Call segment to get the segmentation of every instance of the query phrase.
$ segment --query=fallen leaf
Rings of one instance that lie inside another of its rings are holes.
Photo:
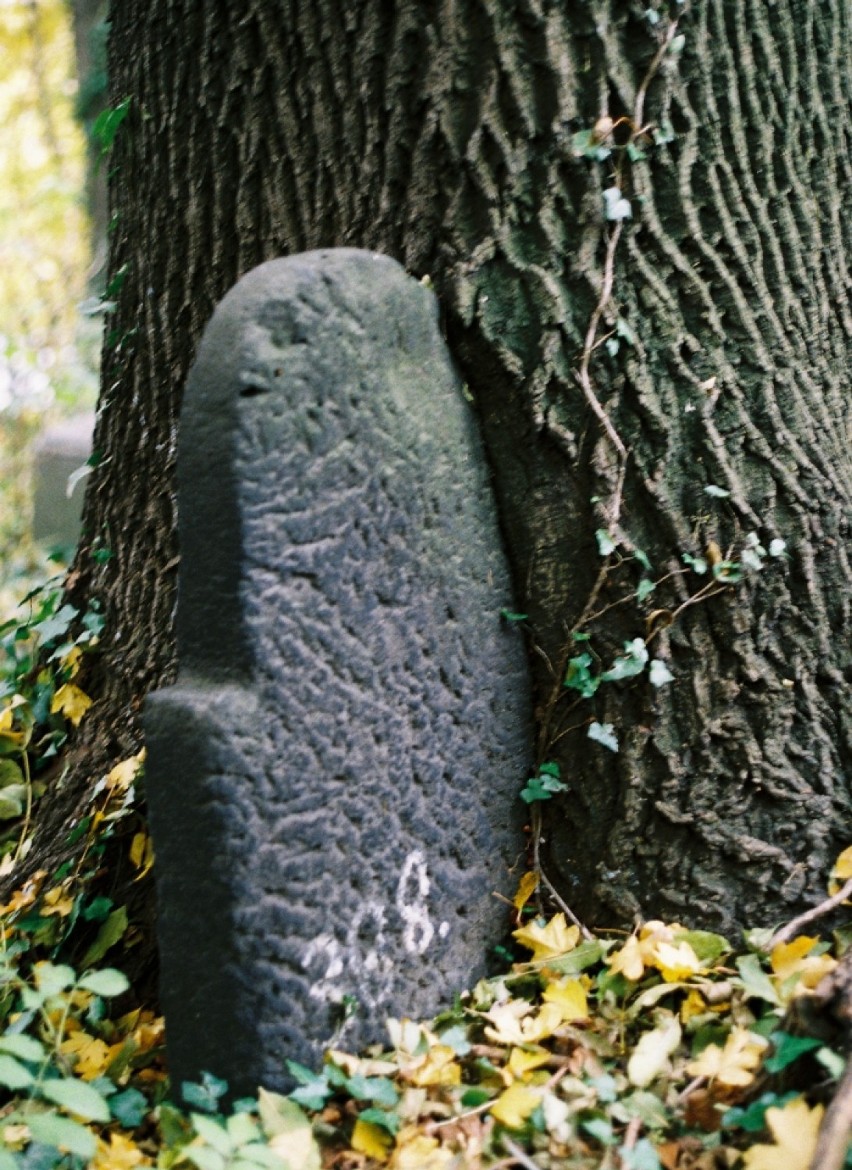
[[[507,1075],[506,1083],[510,1084],[512,1080],[528,1081],[532,1072],[548,1062],[551,1058],[551,1053],[546,1049],[536,1046],[529,1049],[513,1047],[503,1073]]]
[[[44,917],[55,915],[62,917],[68,916],[74,908],[74,898],[67,893],[62,886],[58,886],[46,892],[43,896],[40,914]]]
[[[75,1058],[74,1071],[76,1075],[87,1081],[94,1080],[103,1073],[121,1049],[121,1044],[110,1046],[99,1038],[94,1037],[82,1030],[73,1034],[61,1043],[60,1050],[65,1056]]]
[[[543,996],[545,1003],[551,1003],[558,1007],[561,1013],[562,1022],[570,1022],[575,1020],[588,1018],[588,1006],[586,990],[583,984],[579,979],[567,977],[561,980],[555,980],[548,983],[544,991]]]
[[[568,926],[564,913],[555,915],[546,925],[539,920],[535,920],[513,932],[513,937],[522,945],[533,952],[533,961],[556,957],[564,954],[574,949],[579,941],[580,931],[576,925]]]
[[[390,1162],[389,1170],[449,1170],[456,1165],[456,1155],[442,1145],[436,1138],[426,1136],[413,1128],[400,1134]]]
[[[645,965],[639,939],[635,936],[631,936],[622,948],[611,955],[607,962],[613,974],[621,974],[627,979],[633,982],[640,980],[644,973]]]
[[[131,1139],[119,1133],[110,1133],[109,1138],[109,1144],[99,1138],[94,1160],[90,1164],[92,1170],[131,1170],[138,1166],[152,1166],[152,1162]]]
[[[809,1170],[816,1147],[818,1132],[824,1110],[821,1104],[810,1109],[803,1096],[791,1099],[783,1108],[769,1107],[766,1112],[766,1123],[774,1139],[774,1144],[757,1144],[744,1152],[743,1159],[745,1170],[780,1170]]]
[[[358,1119],[354,1127],[351,1142],[352,1149],[384,1163],[388,1158],[388,1153],[393,1142],[392,1136],[383,1128],[370,1122],[366,1122]],[[279,1151],[286,1157],[289,1152],[283,1145]]]
[[[679,1018],[671,1012],[661,1013],[661,1021],[655,1029],[642,1035],[630,1056],[627,1067],[628,1078],[632,1084],[640,1088],[648,1086],[666,1067],[670,1056],[680,1044],[682,1033]]]
[[[822,978],[837,966],[837,961],[827,954],[814,955],[810,953],[819,942],[817,938],[806,936],[801,936],[788,943],[782,943],[772,949],[770,963],[777,980],[779,993],[790,993],[794,995],[814,988]],[[795,982],[791,987],[787,982],[795,978]]]
[[[430,1048],[423,1063],[419,1065],[408,1075],[413,1084],[420,1087],[435,1085],[451,1086],[461,1084],[461,1067],[455,1059],[456,1054],[454,1050],[447,1046],[438,1044]]]
[[[149,873],[154,863],[154,856],[153,843],[149,834],[141,831],[134,835],[131,844],[129,853],[130,859],[139,872],[134,880],[139,881]]]
[[[532,1014],[532,1005],[524,1000],[514,999],[501,1004],[496,1004],[485,1014],[485,1018],[491,1021],[492,1026],[485,1028],[486,1036],[498,1044],[522,1046],[535,1043],[552,1035],[562,1022],[562,1012],[555,1004],[545,1004],[537,1016]]]
[[[529,900],[538,887],[539,883],[539,875],[533,871],[529,871],[522,876],[513,900],[514,907],[520,912]]]
[[[499,1122],[509,1128],[516,1129],[522,1128],[526,1121],[542,1101],[542,1092],[538,1090],[516,1082],[502,1093],[491,1106],[490,1111],[492,1117]]]
[[[735,1027],[728,1037],[723,1047],[710,1043],[696,1059],[688,1063],[686,1072],[695,1077],[706,1077],[712,1081],[717,1080],[720,1084],[731,1087],[745,1087],[754,1080],[754,1072],[760,1064],[768,1043],[766,1039],[741,1027]]]

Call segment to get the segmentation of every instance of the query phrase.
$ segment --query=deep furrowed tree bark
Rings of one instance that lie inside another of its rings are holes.
[[[136,748],[141,697],[171,675],[176,550],[172,477],[176,410],[195,344],[216,302],[241,274],[264,259],[319,246],[361,246],[388,253],[433,282],[445,309],[447,333],[480,411],[536,675],[540,760],[558,760],[571,791],[545,806],[542,863],[569,903],[591,922],[613,924],[639,911],[718,926],[784,919],[821,892],[828,867],[847,839],[852,718],[849,690],[850,310],[850,8],[845,1],[708,0],[687,5],[543,0],[433,0],[425,3],[151,0],[114,5],[111,98],[133,104],[110,160],[114,213],[111,272],[123,278],[107,344],[96,446],[104,455],[87,498],[87,534],[71,579],[77,595],[103,598],[109,622],[85,744],[95,765]],[[626,641],[643,638],[676,678],[658,690],[642,677],[603,684],[591,700],[562,685],[569,660],[586,649],[571,634],[590,633],[592,650],[607,667]],[[741,563],[750,535],[785,552],[735,583],[690,571],[682,555]],[[592,720],[615,727],[617,755],[586,736]],[[641,603],[633,596],[642,576],[661,582]],[[601,557],[594,531],[611,535],[617,552]],[[90,554],[99,546],[113,554],[101,565]]]

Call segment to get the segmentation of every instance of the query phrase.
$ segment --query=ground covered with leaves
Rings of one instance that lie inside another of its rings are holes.
[[[0,910],[0,1170],[125,1170],[145,1166],[192,1166],[200,1170],[476,1170],[517,1167],[533,1170],[709,1170],[716,1167],[805,1170],[813,1163],[823,1114],[845,1072],[842,1032],[828,1033],[808,1009],[848,948],[852,931],[838,930],[825,939],[799,929],[753,932],[739,941],[673,923],[645,922],[629,933],[598,938],[545,905],[535,872],[522,877],[506,926],[513,933],[503,973],[449,997],[447,1010],[434,1021],[387,1020],[387,1043],[359,1054],[332,1049],[320,1070],[285,1062],[294,1090],[287,1096],[260,1088],[257,1097],[224,1105],[228,1088],[210,1072],[199,1085],[169,1086],[162,1020],[121,970],[141,932],[110,880],[108,859],[120,853],[132,878],[147,880],[153,859],[142,813],[143,753],[121,762],[92,784],[91,807],[68,836],[68,859],[56,872],[33,873]],[[82,614],[63,604],[56,584],[35,591],[15,617],[0,628],[4,666],[0,681],[0,871],[10,873],[29,849],[45,774],[60,782],[65,736],[86,716],[90,701],[80,685],[81,662],[98,647],[98,611]],[[852,850],[844,852],[831,876],[836,902],[849,894]]]

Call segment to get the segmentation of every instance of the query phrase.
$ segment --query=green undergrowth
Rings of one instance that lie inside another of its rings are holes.
[[[537,874],[523,875],[512,908],[512,939],[502,974],[447,997],[448,1009],[433,1021],[387,1020],[387,1041],[358,1054],[330,1050],[319,1070],[286,1060],[281,1076],[297,1086],[287,1095],[265,1090],[224,1110],[228,1087],[209,1073],[195,1085],[169,1086],[162,1023],[156,1004],[142,1001],[119,966],[140,936],[140,928],[105,876],[105,859],[126,850],[127,872],[145,881],[154,860],[140,809],[145,757],[142,752],[92,780],[90,803],[68,836],[68,860],[54,872],[36,871],[0,910],[0,1170],[129,1170],[140,1165],[208,1170],[487,1170],[499,1167],[634,1170],[709,1170],[713,1167],[807,1170],[822,1117],[844,1070],[844,1056],[828,1040],[808,1033],[800,1007],[846,951],[850,931],[826,937],[756,930],[740,941],[675,923],[645,922],[630,933],[595,937],[543,903]],[[87,714],[90,699],[80,685],[86,657],[98,653],[98,607],[81,612],[63,604],[56,581],[34,592],[0,631],[0,823],[3,827],[1,870],[8,875],[29,849],[43,786],[61,776],[64,738]],[[836,886],[852,876],[852,850],[844,852],[830,878]],[[542,770],[529,784],[536,801],[560,779]]]

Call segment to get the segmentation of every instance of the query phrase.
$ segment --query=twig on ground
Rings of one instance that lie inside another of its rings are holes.
[[[842,1170],[846,1160],[852,1126],[852,1060],[850,1060],[832,1101],[822,1121],[814,1154],[810,1164],[810,1170]]]
[[[525,1152],[520,1146],[511,1139],[504,1135],[502,1139],[502,1143],[507,1152],[511,1155],[512,1159],[527,1170],[541,1170],[538,1164],[530,1157]]]
[[[839,891],[816,906],[796,917],[775,933],[769,943],[763,949],[768,952],[778,945],[786,942],[795,935],[805,926],[812,921],[827,914],[852,896],[852,878],[850,878]]]
[[[593,933],[589,931],[560,896],[539,864],[537,871],[543,884],[546,886],[551,896],[560,908],[573,923],[578,926],[583,937],[588,941],[595,939]]]

